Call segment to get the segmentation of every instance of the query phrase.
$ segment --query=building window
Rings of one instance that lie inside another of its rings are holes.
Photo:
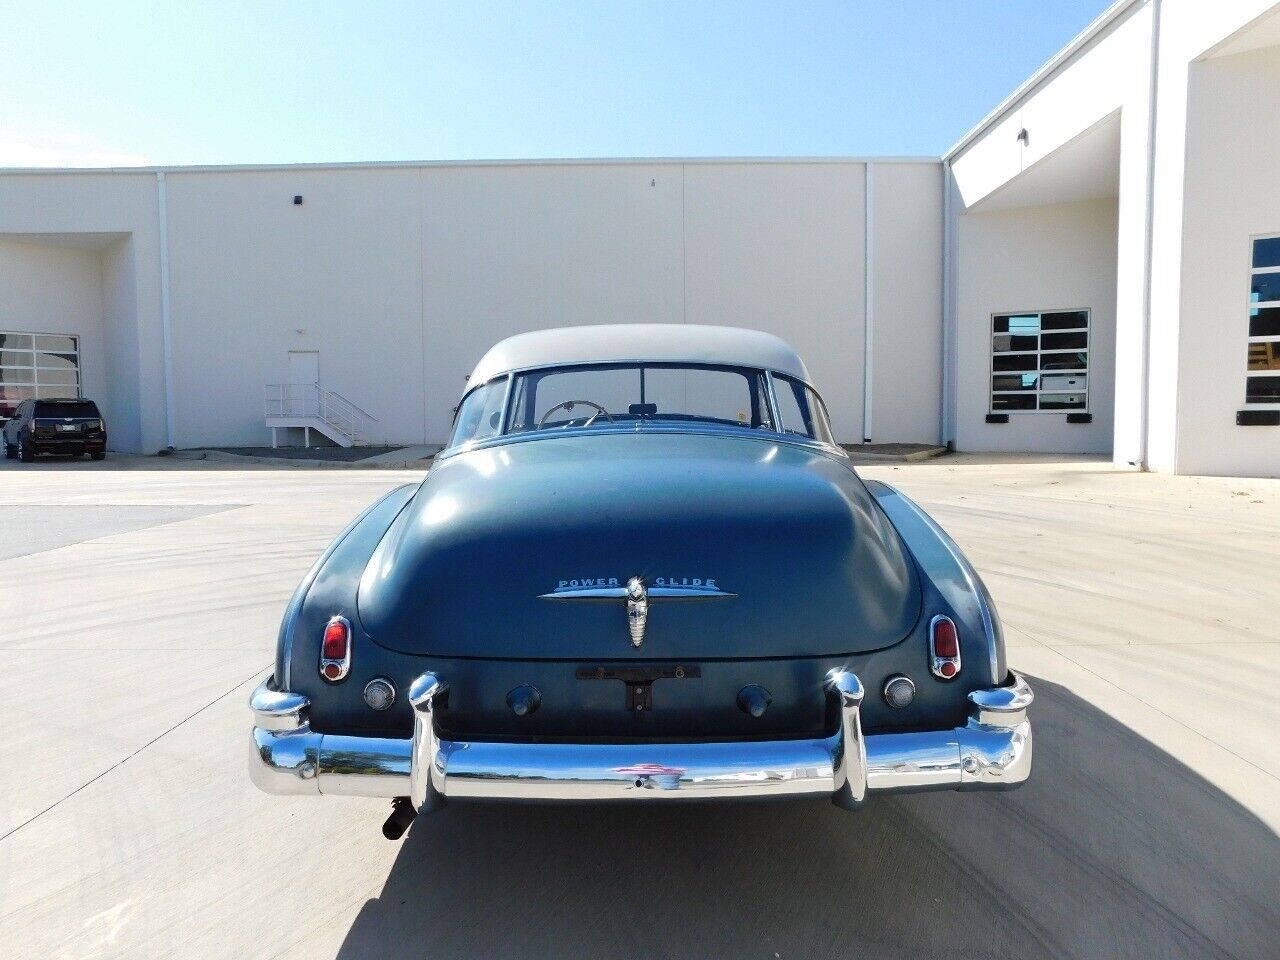
[[[1063,311],[998,314],[992,316],[990,413],[1088,412],[1089,309]]]
[[[80,398],[80,379],[78,338],[70,335],[0,331],[0,418],[10,418],[18,404],[27,399]]]
[[[1246,403],[1280,405],[1280,237],[1254,238],[1252,245],[1246,385]]]

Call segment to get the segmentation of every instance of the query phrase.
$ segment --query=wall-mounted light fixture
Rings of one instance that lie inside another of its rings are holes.
[[[293,205],[303,205],[303,195],[293,195]]]
[[[1029,146],[1029,132],[1025,127],[1020,129],[1019,133],[1017,135],[1017,140],[1025,146]],[[297,198],[294,202],[298,202]]]

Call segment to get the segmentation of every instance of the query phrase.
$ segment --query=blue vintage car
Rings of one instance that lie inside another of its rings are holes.
[[[797,353],[773,335],[727,328],[666,325],[614,325],[551,330],[513,337],[492,348],[471,374],[451,440],[421,484],[398,488],[371,506],[334,541],[296,589],[280,627],[274,673],[254,693],[251,769],[254,782],[269,793],[375,795],[395,801],[385,832],[399,837],[415,815],[454,800],[650,801],[827,796],[852,810],[876,792],[1010,789],[1031,772],[1030,688],[1007,667],[1000,623],[985,585],[951,539],[915,504],[887,484],[862,481],[832,437],[825,409]]]

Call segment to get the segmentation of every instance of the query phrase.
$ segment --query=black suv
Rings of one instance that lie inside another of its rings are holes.
[[[106,430],[99,409],[92,400],[52,399],[24,400],[17,408],[13,417],[3,427],[3,438],[6,457],[31,462],[38,453],[60,454],[77,456],[87,453],[94,460],[104,460],[106,449]]]

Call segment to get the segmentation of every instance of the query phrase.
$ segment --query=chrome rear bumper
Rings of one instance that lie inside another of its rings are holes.
[[[945,730],[863,736],[859,714],[864,689],[855,674],[836,671],[828,679],[827,689],[841,716],[840,730],[826,738],[753,742],[619,744],[507,743],[442,740],[436,733],[432,712],[448,685],[432,673],[423,674],[408,692],[416,714],[413,739],[384,739],[317,734],[309,728],[305,696],[273,690],[267,680],[254,691],[249,704],[255,715],[250,770],[254,784],[272,794],[331,794],[410,798],[416,810],[428,812],[450,799],[599,801],[830,796],[836,804],[853,810],[871,793],[934,790],[999,790],[1015,788],[1029,778],[1032,762],[1032,733],[1026,711],[1034,696],[1025,681],[1015,673],[1009,686],[971,692],[967,725]]]

